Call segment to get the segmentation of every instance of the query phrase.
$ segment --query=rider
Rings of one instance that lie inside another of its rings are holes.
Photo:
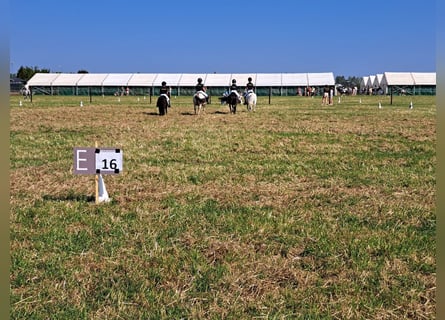
[[[248,79],[248,83],[246,84],[246,88],[243,94],[244,98],[244,104],[248,105],[247,104],[247,95],[254,92],[254,84],[252,83],[252,79],[250,76]]]
[[[207,104],[208,102],[208,94],[206,93],[206,89],[203,83],[202,82],[202,78],[198,78],[197,81],[198,82],[195,87],[195,89],[196,93],[201,92],[205,97]]]
[[[168,105],[168,107],[171,107],[170,100],[170,88],[167,87],[165,81],[162,81],[160,91],[160,95],[164,95],[167,99]]]
[[[238,101],[241,102],[240,97],[240,95],[237,90],[238,90],[238,88],[236,84],[236,79],[232,79],[232,83],[230,87],[230,93],[232,93],[232,92],[236,94]]]

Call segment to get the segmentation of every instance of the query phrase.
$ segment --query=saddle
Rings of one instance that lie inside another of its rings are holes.
[[[205,100],[206,98],[206,96],[203,91],[198,91],[195,95],[196,98],[201,100]]]

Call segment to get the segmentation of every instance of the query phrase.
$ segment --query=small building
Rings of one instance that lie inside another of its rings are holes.
[[[26,81],[20,78],[15,77],[11,77],[10,80],[10,93],[16,93],[16,94],[20,93],[20,92],[26,83]]]

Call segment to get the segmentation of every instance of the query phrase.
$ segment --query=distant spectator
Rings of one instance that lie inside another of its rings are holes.
[[[329,94],[330,89],[328,85],[326,85],[323,90],[322,101],[322,105],[326,105],[328,104]]]
[[[332,85],[329,89],[329,105],[333,105],[334,87],[333,89]]]

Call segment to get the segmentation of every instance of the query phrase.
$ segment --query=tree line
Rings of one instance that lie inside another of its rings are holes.
[[[340,76],[336,76],[335,79],[335,83],[338,84],[342,85],[343,87],[347,87],[351,88],[355,87],[359,88],[360,87],[361,77],[350,76],[347,78],[346,78],[342,75]]]
[[[32,78],[33,75],[37,73],[49,73],[51,72],[49,68],[44,68],[40,69],[40,68],[36,66],[34,67],[25,66],[21,66],[18,70],[16,76],[18,78],[23,79],[21,80],[27,81]],[[86,70],[80,70],[76,73],[88,73],[88,71]]]

